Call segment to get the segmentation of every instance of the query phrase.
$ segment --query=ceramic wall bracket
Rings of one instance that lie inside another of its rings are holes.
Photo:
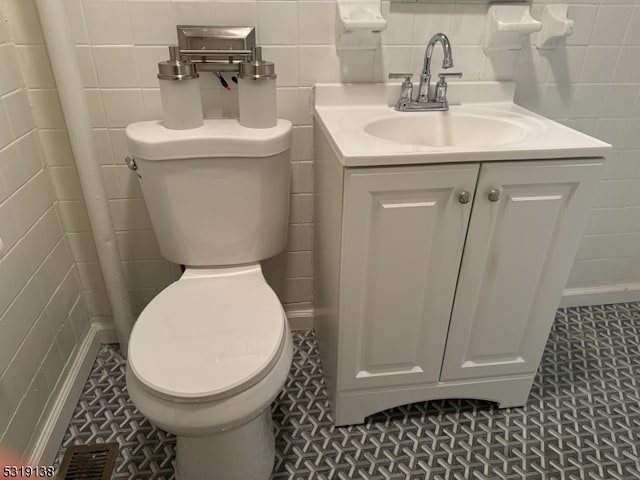
[[[377,49],[380,42],[381,32],[387,27],[387,22],[383,17],[381,11],[381,4],[380,0],[337,0],[336,18],[336,48],[339,50],[373,50]]]
[[[542,23],[532,18],[530,14],[530,8],[528,4],[520,4],[516,5],[512,4],[491,5],[488,12],[485,34],[484,47],[485,51],[510,50],[519,50],[522,46],[522,41],[524,37],[538,31],[542,28]]]
[[[573,33],[574,21],[567,17],[568,4],[556,4],[554,5],[546,5],[543,12],[542,19],[542,27],[536,45],[539,50],[548,50],[556,48],[561,39],[570,35]]]

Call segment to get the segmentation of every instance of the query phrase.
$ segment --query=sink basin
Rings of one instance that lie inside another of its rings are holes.
[[[508,120],[487,116],[462,114],[449,111],[450,112],[430,112],[422,114],[410,113],[405,113],[403,117],[394,117],[377,120],[366,125],[364,129],[367,134],[381,139],[404,144],[423,145],[435,147],[467,147],[497,145],[516,142],[528,136],[528,130],[526,126]]]

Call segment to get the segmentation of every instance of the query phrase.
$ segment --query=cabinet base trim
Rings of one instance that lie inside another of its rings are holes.
[[[470,398],[497,402],[500,408],[506,408],[526,405],[535,374],[491,380],[473,380],[426,386],[418,386],[401,388],[396,386],[390,389],[368,390],[345,393],[338,393],[334,407],[334,423],[338,426],[363,423],[367,416],[392,407],[423,401],[450,398]]]
[[[610,286],[579,288],[573,288],[565,289],[560,303],[560,307],[571,307],[580,306],[601,305],[617,303],[627,303],[640,301],[640,283],[634,283],[632,284],[621,284]]]

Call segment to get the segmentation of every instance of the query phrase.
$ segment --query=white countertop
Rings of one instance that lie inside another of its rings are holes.
[[[365,133],[365,127],[371,122],[388,118],[413,116],[420,122],[420,116],[431,115],[447,115],[447,112],[397,112],[393,107],[399,92],[399,84],[319,84],[315,86],[314,118],[318,126],[325,132],[334,151],[341,163],[347,167],[462,162],[539,159],[586,158],[603,157],[610,151],[611,145],[529,111],[513,103],[514,82],[449,82],[450,114],[490,115],[494,118],[507,120],[512,119],[527,127],[528,133],[525,138],[513,142],[496,145],[467,147],[455,146],[440,147],[393,142]]]

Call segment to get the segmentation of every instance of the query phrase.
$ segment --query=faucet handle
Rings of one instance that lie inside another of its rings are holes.
[[[389,73],[388,77],[389,79],[404,78],[404,80],[401,85],[401,89],[399,97],[396,102],[395,109],[401,111],[405,110],[407,105],[411,103],[413,94],[413,85],[411,80],[413,75],[412,73]]]
[[[443,72],[438,74],[439,80],[436,86],[435,97],[435,101],[441,103],[448,105],[446,94],[447,94],[447,85],[446,78],[452,77],[459,78],[463,77],[461,72],[455,72],[447,73]]]
[[[397,79],[404,78],[406,82],[412,79],[413,75],[412,73],[389,73],[388,76],[389,79]]]
[[[442,80],[443,80],[448,77],[457,78],[462,78],[463,75],[462,72],[442,72],[438,74],[438,77]]]

